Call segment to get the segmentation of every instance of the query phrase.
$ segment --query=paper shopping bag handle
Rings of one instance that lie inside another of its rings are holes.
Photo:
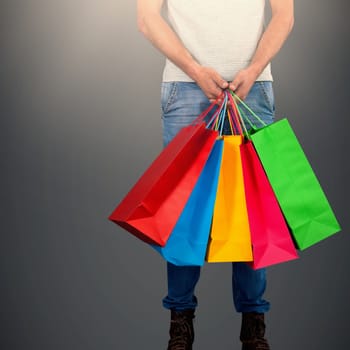
[[[227,117],[229,124],[232,134],[237,135],[247,136],[248,138],[248,133],[242,118],[237,108],[237,106],[233,99],[233,98],[228,90],[224,90],[223,95],[224,93],[222,102],[220,106],[215,112],[207,124],[207,128],[218,131],[220,135],[223,135],[224,123]]]
[[[236,94],[231,90],[229,90],[230,94],[231,97],[235,106],[236,106],[237,110],[238,113],[241,119],[243,120],[243,119],[248,122],[248,123],[253,130],[257,130],[257,129],[253,123],[250,120],[243,112],[243,111],[239,106],[235,100],[236,98],[245,109],[249,111],[262,125],[267,126],[267,125],[251,108],[240,98],[239,98],[237,94]],[[233,97],[235,98],[233,100],[232,96]]]

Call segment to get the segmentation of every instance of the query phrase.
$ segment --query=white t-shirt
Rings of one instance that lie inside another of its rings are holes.
[[[259,41],[264,29],[265,19],[264,20],[265,0],[165,0],[165,11],[169,23],[184,45],[198,62],[203,65],[214,68],[226,81],[231,81],[238,71],[248,66],[256,50]],[[163,81],[194,81],[167,58],[163,74]],[[270,64],[268,64],[257,80],[272,81]]]

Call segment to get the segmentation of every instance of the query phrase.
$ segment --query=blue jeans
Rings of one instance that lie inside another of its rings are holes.
[[[166,146],[182,127],[186,126],[192,122],[210,103],[197,84],[189,82],[163,82],[161,92],[163,139],[163,145]],[[270,304],[262,298],[266,287],[266,269],[253,270],[244,262],[236,262],[232,264],[232,282],[233,300],[235,308],[237,312],[256,312],[263,313],[269,310]],[[164,308],[177,310],[194,309],[197,305],[197,299],[194,293],[196,285],[200,276],[200,266],[176,266],[167,262],[168,290],[168,294],[163,300]],[[274,118],[274,99],[272,86],[272,82],[268,81],[260,81],[255,83],[245,101],[258,116],[267,124],[273,123]],[[245,113],[255,126],[260,127],[259,123],[249,113]],[[230,134],[228,126],[224,129],[224,133]]]

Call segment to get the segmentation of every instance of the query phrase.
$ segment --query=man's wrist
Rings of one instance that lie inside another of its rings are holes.
[[[256,78],[261,74],[264,68],[264,66],[256,62],[252,62],[247,68],[247,70],[251,72]]]
[[[200,72],[202,67],[199,63],[194,60],[188,65],[188,66],[186,70],[187,75],[192,79],[195,81],[197,81],[200,75]]]

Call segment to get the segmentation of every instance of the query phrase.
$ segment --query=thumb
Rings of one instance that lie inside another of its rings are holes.
[[[236,91],[239,86],[241,83],[241,81],[239,77],[235,77],[235,78],[229,85],[229,89],[233,90],[231,91]]]

